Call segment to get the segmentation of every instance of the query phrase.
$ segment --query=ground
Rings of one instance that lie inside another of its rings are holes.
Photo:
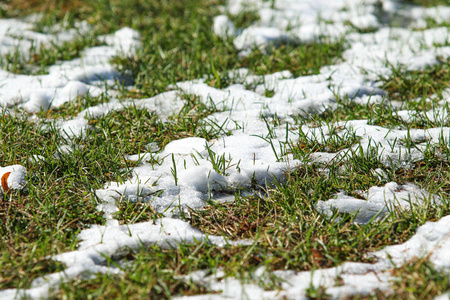
[[[386,0],[318,1],[261,0],[220,2],[212,0],[174,1],[106,0],[87,1],[15,1],[0,4],[0,176],[1,180],[0,225],[0,299],[43,298],[126,298],[134,299],[191,297],[196,299],[411,298],[448,298],[450,261],[449,173],[450,29],[450,4],[447,0],[394,2]]]

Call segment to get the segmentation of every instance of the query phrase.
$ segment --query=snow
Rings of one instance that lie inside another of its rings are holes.
[[[450,32],[446,26],[416,32],[410,28],[422,24],[425,18],[434,18],[438,23],[448,20],[450,14],[448,6],[435,9],[415,8],[409,16],[413,21],[408,28],[386,28],[377,17],[377,1],[276,0],[272,8],[271,1],[255,0],[230,0],[226,10],[233,15],[248,7],[254,9],[262,19],[248,28],[236,28],[227,16],[221,15],[213,19],[212,30],[223,38],[233,38],[235,47],[244,55],[255,47],[265,50],[270,44],[310,42],[318,38],[333,41],[344,37],[349,45],[341,60],[322,68],[319,74],[294,78],[288,70],[262,76],[253,75],[247,69],[231,70],[229,75],[237,82],[224,89],[211,88],[202,78],[173,84],[170,91],[145,99],[119,101],[110,87],[116,81],[128,82],[108,62],[114,55],[133,55],[141,46],[139,32],[129,28],[123,28],[112,34],[98,38],[106,45],[85,49],[79,58],[49,66],[47,75],[17,75],[0,70],[0,105],[3,109],[21,107],[32,113],[57,107],[80,97],[106,95],[112,97],[109,102],[87,108],[71,119],[56,120],[54,124],[68,144],[60,145],[58,154],[72,152],[74,137],[84,137],[90,128],[87,118],[99,118],[111,112],[133,106],[154,111],[163,121],[180,110],[184,103],[180,95],[186,93],[198,96],[207,105],[212,105],[220,110],[204,119],[213,128],[220,128],[224,136],[211,140],[195,137],[176,140],[159,149],[153,144],[148,145],[148,152],[129,156],[131,160],[142,160],[125,183],[110,182],[95,193],[100,202],[97,208],[105,214],[106,224],[81,231],[79,249],[51,257],[66,264],[66,270],[36,279],[29,290],[0,290],[0,299],[48,297],[49,288],[57,288],[59,282],[99,273],[120,273],[120,269],[104,266],[105,260],[145,246],[176,247],[180,243],[208,242],[221,246],[253,243],[250,241],[227,241],[222,237],[206,235],[178,218],[190,210],[203,208],[209,200],[218,201],[225,192],[250,191],[256,186],[265,186],[275,179],[282,181],[286,173],[305,163],[318,163],[325,167],[335,159],[346,160],[361,149],[366,155],[374,146],[378,150],[380,162],[387,168],[413,168],[412,163],[421,159],[425,148],[443,141],[449,143],[450,127],[404,130],[371,125],[365,120],[355,120],[334,124],[340,138],[356,137],[359,143],[334,153],[317,152],[305,159],[294,159],[288,148],[305,136],[311,142],[323,144],[333,137],[329,123],[319,127],[295,125],[292,115],[335,109],[337,98],[346,98],[360,104],[390,102],[387,93],[378,87],[379,76],[390,76],[393,68],[420,70],[439,63],[437,56],[450,57]],[[232,277],[222,278],[220,271],[210,276],[201,271],[188,275],[192,280],[206,284],[211,291],[222,291],[218,294],[194,296],[195,299],[223,299],[228,298],[271,299],[280,298],[304,299],[308,288],[322,286],[334,297],[366,295],[377,290],[389,291],[393,279],[390,271],[414,258],[428,255],[436,268],[446,270],[450,269],[450,216],[445,216],[440,220],[424,224],[409,241],[369,254],[379,259],[375,264],[347,262],[335,268],[304,272],[288,270],[276,271],[275,275],[285,280],[280,291],[266,291],[255,283],[268,274],[263,268],[254,273],[255,282],[244,283]],[[416,206],[440,205],[443,200],[411,183],[400,184],[386,181],[386,173],[381,169],[372,170],[386,185],[370,187],[358,200],[345,194],[352,191],[342,191],[333,199],[318,202],[316,208],[326,217],[331,217],[335,210],[356,215],[354,221],[363,224],[377,220],[397,209],[412,209]],[[89,31],[87,24],[79,24],[77,29],[44,34],[33,32],[30,24],[23,20],[0,20],[0,54],[13,53],[17,46],[26,56],[33,42],[46,45],[75,38],[77,33]],[[119,225],[113,214],[119,211],[117,201],[147,202],[166,217],[149,222]],[[26,184],[26,169],[22,165],[0,167],[0,177],[11,171],[6,181],[8,188],[21,190]],[[447,109],[441,106],[422,114],[402,109],[395,114],[407,122],[425,116],[431,120],[445,122]],[[398,2],[382,1],[384,12],[405,14]],[[289,124],[276,127],[268,124],[276,116]],[[416,147],[408,149],[401,141],[409,137]],[[372,33],[360,34],[355,29],[373,29]],[[450,101],[449,92],[444,94],[442,105]],[[266,89],[274,92],[272,97],[264,97]],[[41,159],[37,156],[29,159],[36,162]],[[254,90],[247,90],[246,85],[254,86]],[[337,287],[338,277],[343,282]]]
[[[37,299],[49,297],[49,289],[54,288],[62,281],[72,278],[91,278],[90,274],[101,273],[108,273],[117,274],[123,271],[115,267],[106,266],[107,258],[112,256],[119,257],[135,250],[153,245],[163,248],[177,248],[180,243],[192,243],[204,241],[221,246],[228,244],[235,245],[248,243],[245,241],[228,243],[223,237],[215,236],[207,236],[187,223],[178,219],[163,218],[153,221],[127,225],[119,225],[117,220],[111,220],[104,226],[95,225],[88,229],[82,231],[79,236],[81,241],[78,250],[60,254],[52,258],[67,265],[64,271],[37,278],[31,284],[32,288],[28,290],[7,290],[0,293],[2,299],[15,297],[19,298],[26,297]]]
[[[238,35],[234,41],[234,46],[239,50],[248,49],[250,50],[255,47],[263,46],[269,44],[280,44],[287,41],[287,35],[277,28],[273,27],[255,27],[257,26],[244,29],[243,32]]]
[[[218,15],[220,16],[216,16],[213,20],[213,30],[216,35],[224,38],[234,36],[236,30],[234,25],[230,19],[225,15]]]
[[[0,167],[0,177],[2,182],[1,186],[1,190],[3,194],[9,191],[10,189],[15,190],[20,190],[24,188],[26,184],[27,171],[25,167],[21,165],[8,165],[10,166]]]
[[[219,270],[216,274],[205,276],[205,273],[195,272],[185,277],[204,285],[215,291],[221,291],[220,295],[214,294],[175,298],[179,299],[239,299],[243,298],[256,299],[308,299],[306,292],[308,288],[326,287],[326,293],[333,298],[341,298],[359,295],[363,296],[378,291],[392,292],[390,283],[396,279],[391,274],[391,270],[395,267],[400,267],[413,259],[430,255],[429,260],[440,269],[448,269],[450,262],[449,248],[450,244],[450,216],[446,216],[436,222],[428,222],[419,228],[414,236],[408,241],[399,245],[389,246],[379,251],[371,253],[368,255],[378,259],[376,263],[363,263],[347,262],[337,267],[312,271],[295,272],[283,270],[275,271],[274,275],[283,280],[281,291],[267,291],[251,283],[243,283],[237,279],[228,277],[223,278]],[[255,272],[255,282],[264,278],[264,272]]]
[[[18,75],[9,73],[5,71],[0,71],[0,106],[11,107],[20,104],[29,112],[36,112],[60,106],[81,96],[89,95],[95,97],[106,92],[104,81],[113,80],[124,80],[119,74],[107,61],[114,56],[122,53],[130,55],[140,48],[139,33],[129,28],[123,28],[114,34],[102,37],[109,46],[100,46],[85,50],[81,58],[62,62],[49,68],[47,75]],[[9,30],[0,31],[0,49],[5,53],[9,53],[15,50],[1,45],[6,44],[20,45],[19,49],[25,52],[27,48],[20,44],[22,39],[12,37]],[[38,39],[44,34],[26,31],[28,39]],[[58,41],[60,37],[51,36],[42,41],[43,45],[49,46],[54,39]],[[16,20],[7,20],[6,28],[14,28]],[[73,33],[72,40],[77,35]]]
[[[339,193],[336,199],[331,199],[327,201],[323,201],[319,200],[316,205],[316,209],[329,217],[333,217],[335,208],[340,213],[355,214],[353,221],[362,224],[366,224],[374,220],[378,220],[385,216],[387,213],[403,209],[412,209],[416,206],[423,206],[428,202],[435,205],[441,203],[440,199],[436,196],[430,195],[424,190],[411,183],[400,185],[394,182],[390,182],[382,187],[371,186],[363,200],[348,196],[343,193]],[[341,220],[337,216],[336,221]]]

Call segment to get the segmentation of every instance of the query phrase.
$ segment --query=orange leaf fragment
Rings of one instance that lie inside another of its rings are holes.
[[[1,178],[1,185],[4,192],[4,194],[8,194],[10,191],[10,190],[7,184],[7,180],[11,172],[6,172],[6,174],[5,172]]]

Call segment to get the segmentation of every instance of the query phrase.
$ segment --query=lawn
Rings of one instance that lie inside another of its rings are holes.
[[[204,0],[160,1],[155,0],[35,1],[16,0],[0,3],[0,299],[163,299],[168,298],[225,299],[381,298],[430,299],[449,292],[450,202],[450,120],[448,116],[450,93],[450,6],[448,0],[390,2],[386,1],[314,1],[253,1],[244,5],[237,1]]]

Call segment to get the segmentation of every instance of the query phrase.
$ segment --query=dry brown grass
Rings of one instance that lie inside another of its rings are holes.
[[[47,12],[56,13],[58,17],[63,18],[66,13],[87,13],[91,11],[91,6],[88,1],[74,0],[73,1],[67,0],[15,0],[13,1],[7,1],[7,8],[8,13],[17,16],[24,16],[28,15],[32,13],[45,13]]]

